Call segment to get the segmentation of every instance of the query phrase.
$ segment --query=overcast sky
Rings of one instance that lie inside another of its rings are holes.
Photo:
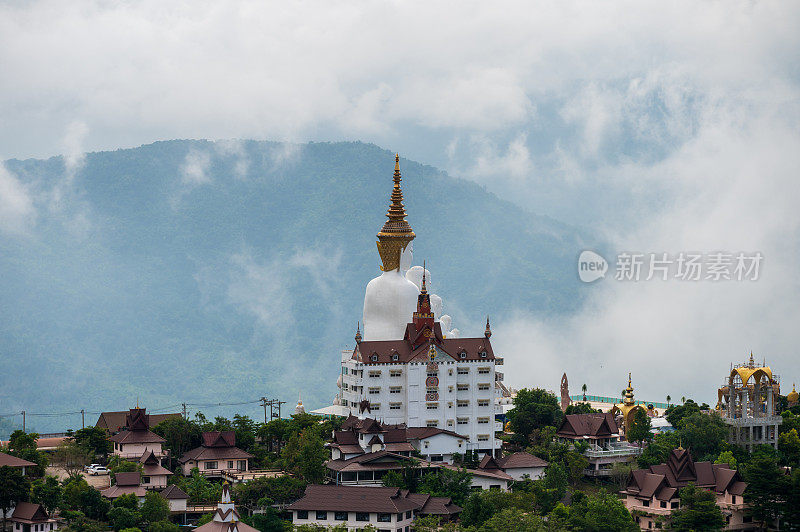
[[[306,140],[364,140],[484,184],[487,188],[534,211],[601,232],[618,250],[677,253],[683,251],[759,251],[765,256],[760,280],[748,283],[622,283],[604,279],[585,310],[571,319],[544,323],[522,313],[512,322],[496,325],[495,345],[506,351],[510,384],[556,387],[562,370],[599,392],[618,392],[629,369],[650,400],[693,394],[710,400],[732,361],[743,360],[751,349],[790,381],[800,377],[797,325],[800,321],[800,215],[796,206],[800,197],[800,4],[793,2],[356,2],[189,2],[6,2],[0,5],[0,160],[128,147],[171,138]],[[21,234],[37,208],[16,176],[0,168],[0,229]]]

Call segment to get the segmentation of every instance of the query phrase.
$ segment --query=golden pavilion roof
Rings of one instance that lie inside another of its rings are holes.
[[[403,202],[403,196],[401,186],[401,175],[399,167],[399,154],[396,154],[394,174],[393,179],[394,183],[390,199],[390,205],[386,215],[387,219],[377,236],[378,240],[377,245],[382,262],[382,271],[389,271],[398,269],[400,265],[400,255],[416,236],[406,218],[407,214]]]

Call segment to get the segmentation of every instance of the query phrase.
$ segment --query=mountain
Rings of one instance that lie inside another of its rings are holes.
[[[28,410],[28,427],[52,431],[80,423],[80,416],[34,416],[38,413],[124,409],[138,401],[148,407],[177,410],[181,404],[229,403],[276,396],[292,404],[299,391],[308,407],[327,405],[334,394],[341,349],[352,344],[367,281],[379,274],[375,234],[383,223],[392,185],[393,153],[365,143],[284,144],[271,142],[174,140],[129,149],[42,160],[7,160],[3,166],[30,194],[35,211],[24,231],[0,233],[0,346],[0,415]],[[482,318],[489,313],[495,323],[519,309],[545,315],[570,313],[581,304],[586,287],[579,287],[574,265],[578,252],[595,241],[584,231],[526,211],[469,182],[416,162],[401,159],[405,203],[414,232],[415,265],[425,260],[432,273],[434,291],[444,298],[446,311],[465,336],[482,333]],[[250,404],[242,410],[257,415],[259,406]],[[22,422],[18,417],[6,417],[5,425]]]

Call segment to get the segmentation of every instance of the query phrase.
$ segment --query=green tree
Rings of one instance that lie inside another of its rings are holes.
[[[198,468],[193,468],[189,477],[184,477],[177,479],[175,483],[188,494],[188,502],[194,504],[212,502],[217,502],[221,496],[221,485],[210,482],[208,479],[201,475]]]
[[[679,509],[673,512],[670,525],[671,529],[688,532],[699,530],[708,531],[721,530],[725,524],[722,513],[716,502],[716,496],[710,491],[699,488],[691,483],[679,491],[681,504]]]
[[[464,505],[464,509],[461,515],[461,521],[464,526],[480,527],[488,520],[502,510],[512,508],[527,513],[533,514],[535,510],[533,499],[528,492],[504,492],[497,490],[484,490],[486,491],[473,492],[469,497]]]
[[[718,456],[714,463],[717,464],[727,464],[730,468],[736,469],[737,465],[737,461],[734,455],[730,450],[726,450],[721,452]]]
[[[58,479],[52,476],[47,476],[43,478],[35,480],[31,486],[31,501],[42,505],[48,513],[51,513],[60,506],[62,499],[62,488],[58,481]]]
[[[170,509],[168,501],[159,493],[155,491],[148,491],[145,496],[144,501],[139,511],[143,522],[147,524],[163,521],[168,519],[170,515]]]
[[[526,444],[531,433],[535,429],[545,426],[558,426],[563,416],[558,399],[553,394],[542,389],[521,389],[513,400],[514,408],[508,412],[507,416],[509,420],[511,429],[514,433],[514,440],[521,444]]]
[[[36,463],[38,465],[26,468],[26,474],[31,477],[43,477],[45,474],[48,460],[46,455],[38,450],[37,443],[39,435],[36,433],[27,433],[21,430],[15,430],[10,436],[8,454]]]
[[[585,470],[588,466],[588,459],[582,454],[572,451],[568,451],[564,456],[562,460],[568,475],[569,482],[575,485],[582,477]]]
[[[157,522],[151,523],[148,528],[148,532],[180,532],[180,526],[171,522],[167,520],[163,520]]]
[[[784,475],[779,467],[777,457],[762,451],[753,456],[744,468],[743,475],[747,485],[744,496],[745,500],[750,504],[752,515],[755,520],[770,523],[780,518],[786,501],[786,495],[789,489],[790,478]]]
[[[234,415],[232,425],[236,435],[237,446],[249,452],[254,446],[257,432],[257,424],[248,416],[241,416],[237,414]]]
[[[133,493],[129,493],[127,494],[123,494],[113,500],[112,505],[113,508],[125,508],[133,510],[138,510],[139,506],[139,501],[137,496]]]
[[[155,426],[152,431],[166,440],[163,447],[169,450],[172,459],[177,460],[186,452],[199,446],[201,442],[201,428],[196,422],[179,417],[170,417]]]
[[[618,462],[613,464],[610,475],[611,478],[615,483],[619,490],[624,490],[628,485],[632,469],[630,464],[622,462]]]
[[[779,440],[778,444],[779,450],[785,455],[788,465],[794,467],[798,467],[800,464],[800,438],[797,429],[793,428],[789,432],[785,432],[779,435]]]
[[[691,399],[688,399],[680,405],[671,405],[665,412],[665,416],[667,420],[672,426],[677,428],[680,421],[685,417],[700,412],[700,407],[696,402]]]
[[[729,430],[718,414],[714,413],[709,415],[697,412],[681,419],[678,431],[684,447],[690,449],[695,459],[699,461],[714,460],[726,445]]]
[[[258,478],[248,482],[234,485],[231,494],[238,505],[251,507],[262,506],[259,501],[266,499],[278,504],[288,503],[301,498],[308,483],[301,479],[285,475],[271,478]]]
[[[633,419],[630,426],[627,431],[627,437],[630,442],[637,442],[650,441],[654,435],[650,432],[651,424],[651,420],[643,408],[637,408],[634,413]]]
[[[28,479],[24,477],[19,469],[3,465],[0,469],[0,510],[2,517],[3,530],[6,530],[6,513],[19,502],[27,499],[30,488],[30,483]]]
[[[481,532],[505,532],[509,531],[528,532],[538,532],[547,530],[547,527],[542,518],[534,514],[524,512],[517,508],[506,508],[493,515],[483,523],[479,530]]]
[[[102,496],[98,490],[90,486],[88,489],[81,492],[79,498],[79,508],[89,519],[104,520],[106,517],[110,507],[110,503],[104,498]]]
[[[116,473],[129,472],[136,472],[142,470],[142,465],[138,462],[134,462],[126,460],[116,454],[108,461],[108,466],[110,477],[114,482]]]
[[[74,441],[64,440],[57,448],[54,454],[54,462],[60,465],[66,472],[68,476],[79,475],[86,465],[90,463],[91,456],[85,448],[80,446]]]
[[[105,458],[113,449],[111,440],[110,442],[107,432],[102,428],[94,426],[89,426],[76,431],[73,436],[75,443],[89,453],[92,457],[99,456]]]
[[[290,436],[290,421],[283,418],[276,418],[265,424],[260,425],[257,430],[257,434],[264,442],[268,442],[270,452],[279,452],[285,442],[287,442]]]
[[[277,511],[271,507],[267,507],[263,513],[255,514],[249,517],[244,517],[243,521],[253,527],[262,532],[275,532],[292,530],[292,524],[281,519]]]
[[[109,521],[114,530],[118,531],[137,527],[141,519],[139,512],[126,507],[118,506],[112,508],[107,515]]]
[[[656,434],[647,446],[643,450],[637,460],[640,468],[646,469],[651,466],[666,462],[671,451],[680,445],[680,435],[675,431]]]
[[[450,497],[456,505],[463,506],[471,491],[472,475],[464,469],[455,470],[444,468],[441,469],[425,474],[419,483],[417,492],[424,493],[439,497]]]
[[[618,532],[623,531],[638,532],[639,528],[622,502],[614,495],[601,488],[599,492],[574,499],[569,512],[569,523],[577,530],[604,532]]]
[[[321,483],[325,476],[326,469],[324,464],[328,457],[328,453],[324,447],[324,443],[313,427],[308,427],[302,431],[292,436],[281,454],[284,467],[289,471],[301,475],[303,479],[310,483]]]
[[[590,404],[586,402],[576,402],[568,405],[564,413],[566,415],[579,414],[592,413],[596,413],[601,411],[592,408]]]

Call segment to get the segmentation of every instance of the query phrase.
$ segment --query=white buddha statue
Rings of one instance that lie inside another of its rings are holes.
[[[369,282],[366,288],[363,313],[364,328],[363,341],[382,340],[398,340],[403,338],[406,326],[411,321],[413,313],[416,309],[424,268],[417,266],[412,267],[413,246],[412,240],[416,237],[406,219],[406,213],[402,202],[401,177],[399,169],[399,156],[396,155],[394,182],[390,206],[386,215],[388,219],[377,236],[378,240],[377,244],[382,263],[382,274]],[[433,312],[438,319],[442,311],[442,300],[438,295],[431,294],[430,299]],[[444,335],[452,337],[457,336],[457,329],[450,330],[449,315],[447,327],[443,327]],[[430,282],[429,271],[427,277]]]

